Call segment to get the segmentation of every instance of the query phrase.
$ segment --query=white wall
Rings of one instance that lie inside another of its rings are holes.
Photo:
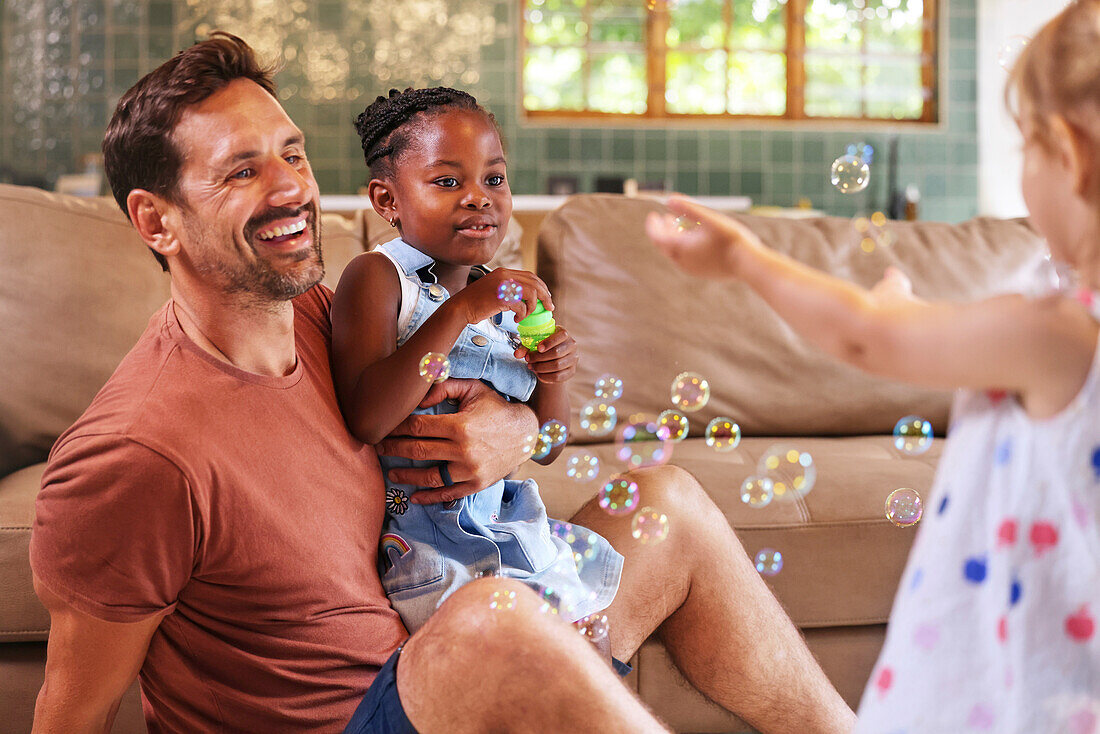
[[[998,62],[998,52],[1012,36],[1032,37],[1041,26],[1064,7],[1064,2],[1045,0],[979,0],[978,15],[978,98],[979,180],[979,213],[986,215],[1004,217],[1025,216],[1026,210],[1020,191],[1021,144],[1018,131],[1003,103],[1004,88],[1008,75]]]

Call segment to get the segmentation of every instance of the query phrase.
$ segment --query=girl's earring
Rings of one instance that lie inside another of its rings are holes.
[[[396,217],[394,218],[389,220],[389,223],[392,228],[396,228],[397,224],[396,223]]]

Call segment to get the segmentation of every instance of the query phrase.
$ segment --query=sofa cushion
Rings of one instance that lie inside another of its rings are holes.
[[[0,261],[10,265],[0,283],[0,354],[4,355],[3,371],[11,389],[0,391],[0,475],[44,459],[57,436],[79,416],[144,330],[151,315],[169,296],[169,276],[161,271],[153,256],[111,198],[86,199],[24,187],[0,185]],[[334,287],[345,264],[362,250],[362,220],[323,215],[322,220],[326,283]]]
[[[745,438],[734,450],[719,454],[701,439],[690,438],[674,445],[671,462],[694,475],[729,520],[750,557],[763,547],[779,550],[785,559],[782,571],[767,580],[796,625],[802,628],[853,626],[886,622],[916,528],[896,528],[885,517],[885,499],[894,490],[905,486],[919,491],[929,512],[929,493],[943,441],[936,441],[924,455],[902,458],[892,449],[891,436],[832,438]],[[568,519],[587,501],[591,500],[611,473],[626,468],[616,458],[613,443],[569,447],[550,467],[528,462],[518,469],[517,476],[536,478],[550,517]],[[817,471],[816,485],[803,497],[776,499],[763,508],[753,508],[740,500],[740,488],[744,478],[756,473],[760,457],[778,442],[811,454]],[[601,476],[598,481],[580,483],[565,477],[565,465],[570,455],[586,450],[600,458]],[[638,506],[647,504],[643,494]]]
[[[34,501],[40,486],[45,464],[39,463],[0,478],[0,590],[0,642],[39,640],[46,640],[49,624],[48,614],[34,593],[29,558],[29,540],[34,517]]]
[[[742,284],[698,279],[680,272],[655,249],[643,232],[647,213],[665,209],[657,200],[609,195],[573,196],[546,218],[539,237],[539,272],[553,293],[557,317],[579,343],[581,360],[570,390],[574,411],[572,436],[575,441],[591,440],[577,430],[577,409],[592,396],[593,381],[605,372],[615,372],[626,382],[618,413],[658,412],[670,406],[670,384],[680,371],[695,371],[708,379],[711,389],[710,403],[692,416],[693,435],[699,435],[711,417],[730,415],[749,436],[889,434],[898,418],[913,412],[932,420],[939,434],[945,430],[949,395],[868,376],[831,358],[796,335],[763,301]],[[916,295],[931,299],[977,299],[1001,290],[1032,290],[1050,271],[1040,239],[1021,221],[979,219],[958,225],[925,222],[889,224],[897,243],[864,254],[850,220],[838,218],[792,220],[738,215],[768,245],[814,267],[868,287],[875,284],[888,264],[898,266],[911,277]]]

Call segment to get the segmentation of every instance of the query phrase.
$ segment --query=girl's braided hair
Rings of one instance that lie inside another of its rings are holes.
[[[482,107],[472,95],[462,91],[445,87],[427,88],[406,88],[403,92],[392,88],[387,96],[379,96],[355,119],[355,127],[360,137],[366,163],[373,178],[391,177],[393,173],[393,162],[409,145],[413,128],[409,123],[414,121],[418,116],[436,114],[446,109],[461,109],[474,110],[485,114],[499,132],[499,127],[494,116]]]

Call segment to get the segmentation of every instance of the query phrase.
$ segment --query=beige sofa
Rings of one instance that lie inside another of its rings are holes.
[[[894,591],[915,530],[892,527],[883,514],[885,496],[902,485],[928,492],[942,441],[920,457],[898,455],[889,435],[896,419],[913,412],[929,418],[942,435],[949,396],[873,379],[834,363],[801,341],[743,286],[695,280],[669,268],[643,237],[643,216],[662,205],[651,200],[582,194],[545,218],[539,233],[538,268],[554,294],[558,317],[578,340],[583,358],[571,388],[574,410],[572,440],[601,457],[604,479],[615,466],[611,441],[587,437],[577,424],[577,412],[600,374],[614,371],[626,383],[618,414],[657,413],[669,406],[669,385],[678,371],[693,370],[709,378],[713,396],[702,410],[691,415],[691,437],[675,446],[671,461],[694,473],[730,519],[750,554],[765,546],[781,550],[786,566],[768,580],[842,695],[855,706],[878,651]],[[168,281],[111,201],[77,199],[27,188],[0,186],[0,324],[0,352],[6,384],[0,391],[0,681],[3,731],[28,732],[43,668],[49,620],[32,591],[26,550],[43,461],[53,441],[81,412],[168,294]],[[1038,238],[1020,221],[977,220],[956,226],[926,223],[892,225],[898,242],[867,255],[860,251],[850,222],[842,219],[782,220],[744,218],[770,244],[824,270],[870,286],[890,263],[908,271],[918,294],[930,298],[974,298],[1001,290],[1035,288],[1047,273]],[[660,646],[651,640],[639,651],[629,683],[656,713],[680,732],[744,731],[744,724],[706,701],[678,677]],[[804,497],[755,509],[741,503],[738,488],[766,449],[780,439],[812,454],[818,473],[816,487]],[[333,285],[349,258],[393,234],[372,211],[323,218],[327,284]],[[519,472],[538,478],[552,515],[567,517],[599,487],[566,479],[563,458],[550,467],[523,466]],[[722,414],[738,421],[746,437],[734,451],[716,454],[700,437],[707,420]],[[120,712],[115,732],[143,731],[136,685]],[[518,231],[512,231],[505,261],[518,263]]]

